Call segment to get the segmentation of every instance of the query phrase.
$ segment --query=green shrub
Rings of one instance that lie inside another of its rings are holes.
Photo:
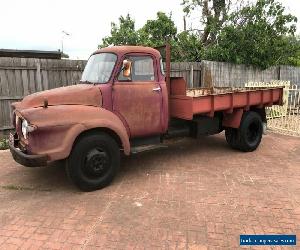
[[[9,148],[9,144],[7,139],[0,139],[0,150],[4,150]]]

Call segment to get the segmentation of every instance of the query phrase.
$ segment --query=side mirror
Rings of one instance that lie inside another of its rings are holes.
[[[123,72],[123,77],[130,77],[131,75],[131,68],[132,62],[128,60],[125,59],[123,62],[122,70]]]

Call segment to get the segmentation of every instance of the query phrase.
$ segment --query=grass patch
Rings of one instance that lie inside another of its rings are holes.
[[[0,150],[5,150],[9,148],[9,144],[8,139],[0,139]]]
[[[38,191],[49,192],[53,190],[49,189],[42,189],[30,187],[26,187],[17,185],[10,184],[12,185],[5,185],[0,187],[7,190],[22,191]]]

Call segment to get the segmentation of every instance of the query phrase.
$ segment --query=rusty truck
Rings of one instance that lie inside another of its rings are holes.
[[[187,85],[184,79],[179,77],[170,77],[170,46],[166,45],[166,65],[164,70],[161,53],[157,50],[152,48],[136,46],[117,46],[100,49],[91,55],[83,72],[80,84],[45,91],[26,96],[22,101],[12,104],[15,132],[10,135],[9,143],[11,153],[15,161],[27,167],[35,167],[44,166],[53,161],[65,160],[66,171],[71,180],[82,190],[89,191],[100,189],[110,184],[115,176],[120,166],[122,154],[126,156],[147,150],[157,148],[171,138],[178,137],[186,137],[199,138],[204,135],[212,135],[220,133],[225,130],[225,137],[230,147],[236,150],[247,152],[254,151],[260,144],[266,119],[265,106],[282,105],[283,88],[238,89],[228,88],[205,88],[187,89]]]

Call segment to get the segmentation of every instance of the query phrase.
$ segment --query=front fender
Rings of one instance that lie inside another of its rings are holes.
[[[105,109],[91,106],[71,105],[61,105],[57,106],[50,106],[47,108],[38,108],[22,110],[20,114],[32,124],[37,126],[37,130],[31,133],[30,133],[28,141],[28,151],[32,154],[44,154],[48,155],[50,161],[64,159],[68,157],[72,149],[73,144],[78,136],[85,131],[96,128],[104,128],[113,131],[119,138],[122,143],[123,150],[126,155],[130,155],[130,147],[129,136],[123,123],[115,114]]]

